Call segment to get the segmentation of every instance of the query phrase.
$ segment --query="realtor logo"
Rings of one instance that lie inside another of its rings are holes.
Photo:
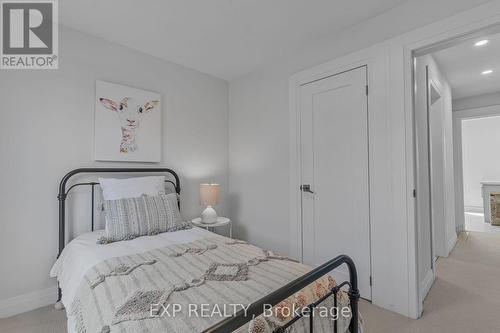
[[[40,1],[36,0],[28,1],[14,1],[0,0],[1,36],[1,53],[0,68],[5,69],[58,69],[58,21],[57,0],[48,0]]]

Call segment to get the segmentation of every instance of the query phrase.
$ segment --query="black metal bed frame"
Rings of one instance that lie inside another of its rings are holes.
[[[307,306],[309,315],[309,332],[314,333],[314,327],[313,322],[314,318],[312,314],[315,308],[329,297],[333,295],[334,299],[334,307],[337,308],[337,298],[338,294],[344,286],[349,286],[348,294],[350,301],[350,306],[352,315],[349,327],[351,333],[359,333],[359,314],[358,303],[360,296],[357,283],[357,272],[353,261],[348,255],[340,255],[316,268],[268,295],[251,304],[245,312],[242,308],[232,316],[203,331],[203,333],[227,333],[232,332],[263,313],[266,306],[274,306],[343,264],[347,265],[349,271],[350,281],[346,281],[339,284],[322,297],[315,302]],[[305,312],[301,312],[284,325],[274,330],[273,333],[283,333],[298,320],[304,317]],[[337,320],[335,320],[334,327],[334,333],[338,333]]]
[[[351,315],[352,315],[349,327],[351,333],[359,333],[358,321],[359,317],[358,303],[360,296],[358,288],[356,267],[352,259],[346,255],[340,255],[309,272],[268,295],[251,304],[246,311],[241,309],[232,316],[225,319],[207,329],[202,333],[221,333],[232,332],[263,313],[267,306],[274,306],[345,263],[349,271],[349,281],[345,281],[339,284],[315,302],[307,306],[309,315],[309,327],[310,333],[314,333],[313,316],[314,309],[330,296],[334,296],[334,307],[337,308],[338,293],[343,292],[341,288],[348,287],[347,293],[350,301]],[[172,184],[176,193],[180,195],[180,180],[178,176],[173,170],[166,168],[80,168],[68,172],[60,181],[58,198],[59,202],[59,246],[58,259],[66,245],[65,229],[66,221],[65,217],[66,211],[65,203],[68,195],[73,188],[80,186],[91,186],[91,230],[94,231],[94,211],[95,189],[97,182],[82,182],[73,184],[66,190],[67,183],[72,177],[79,174],[126,173],[163,173],[170,174],[174,180],[166,179],[166,183]],[[274,330],[275,333],[282,333],[298,320],[305,316],[306,312],[302,312],[288,321],[285,325]],[[58,303],[62,296],[61,289],[58,287]],[[335,320],[333,333],[337,333],[337,320]]]
[[[79,168],[68,172],[61,180],[59,186],[59,192],[57,197],[59,202],[59,249],[57,259],[60,256],[66,244],[65,234],[66,218],[66,198],[72,189],[79,186],[91,186],[91,230],[94,231],[94,216],[95,186],[99,184],[98,182],[82,182],[73,184],[66,190],[67,182],[73,177],[80,174],[96,174],[111,173],[115,174],[124,173],[163,173],[170,174],[174,179],[174,181],[167,179],[164,181],[173,185],[177,194],[180,194],[180,180],[177,174],[173,170],[166,168]],[[58,302],[60,302],[62,296],[61,289],[58,287]]]

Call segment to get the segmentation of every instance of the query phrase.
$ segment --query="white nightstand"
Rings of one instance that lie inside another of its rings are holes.
[[[207,229],[205,230],[209,230],[209,228],[213,228],[223,226],[229,225],[229,237],[232,238],[232,222],[229,218],[223,217],[217,217],[217,221],[213,223],[205,223],[201,222],[201,218],[199,217],[192,220],[190,221],[196,226],[201,227]]]

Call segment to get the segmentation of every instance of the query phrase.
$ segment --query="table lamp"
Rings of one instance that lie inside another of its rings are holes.
[[[209,224],[217,222],[217,214],[215,210],[212,206],[216,205],[218,203],[219,195],[219,184],[200,184],[200,205],[207,205],[206,209],[202,213],[201,218],[201,222]]]

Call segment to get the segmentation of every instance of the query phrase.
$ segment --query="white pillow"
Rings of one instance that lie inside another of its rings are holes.
[[[115,200],[141,197],[142,195],[157,196],[165,193],[165,176],[149,176],[147,177],[139,177],[122,179],[108,178],[99,178],[98,180],[102,189],[104,200]]]

